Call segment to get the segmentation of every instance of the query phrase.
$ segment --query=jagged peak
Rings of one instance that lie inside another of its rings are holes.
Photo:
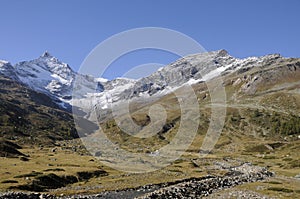
[[[185,57],[182,58],[185,59],[196,57],[203,57],[208,56],[219,57],[223,57],[230,56],[227,50],[223,49],[219,49],[221,50],[209,51],[193,54],[188,55]]]
[[[73,71],[69,65],[61,61],[57,58],[53,56],[48,52],[50,51],[45,51],[38,59],[32,60],[35,61],[39,62],[40,61],[49,63],[53,63],[61,65],[63,67],[69,68],[69,69]]]
[[[13,67],[10,62],[4,60],[0,60],[0,69],[1,71],[6,70],[12,70],[13,68]]]
[[[273,59],[282,58],[281,54],[277,53],[273,53],[275,54],[269,54],[262,56],[262,58],[266,58]]]
[[[51,55],[48,51],[45,51],[41,56],[35,59],[28,61],[23,61],[18,63],[14,65],[14,68],[22,70],[33,70],[30,68],[34,68],[38,70],[41,68],[44,70],[57,74],[59,76],[63,76],[62,72],[63,70],[64,72],[63,73],[73,73],[71,74],[77,73],[72,70],[72,69],[68,64],[61,61],[55,57]]]
[[[200,54],[201,56],[201,54],[204,55],[209,55],[215,57],[223,57],[230,56],[227,50],[223,49],[219,49],[221,50],[217,50],[205,52]]]
[[[9,64],[11,63],[5,60],[0,60],[0,64]]]
[[[45,51],[41,56],[41,57],[48,58],[52,58],[53,56],[47,51]]]
[[[224,49],[222,49],[217,51],[216,51],[218,56],[222,57],[230,55],[227,53],[229,52]]]

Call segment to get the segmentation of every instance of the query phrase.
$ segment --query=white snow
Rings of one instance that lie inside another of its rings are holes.
[[[52,56],[47,52],[42,56],[34,60],[26,62],[22,62],[14,66],[16,74],[20,81],[32,88],[32,89],[44,92],[48,94],[50,93],[66,103],[77,104],[88,107],[92,103],[93,106],[103,109],[109,108],[110,104],[120,101],[120,96],[125,90],[133,88],[136,82],[141,81],[122,77],[117,78],[111,81],[100,77],[96,78],[89,76],[77,74],[65,63],[61,62],[56,58]],[[265,60],[275,55],[271,55],[263,57],[251,57],[243,59],[237,59],[225,54],[219,57],[218,63],[216,64],[217,68],[203,75],[201,79],[190,79],[183,84],[195,84],[201,81],[207,81],[220,75],[226,70],[235,71],[246,65],[253,66],[259,65]],[[211,66],[212,60],[222,51],[218,51],[214,52],[206,53],[195,55],[191,55],[177,61],[165,67],[158,68],[157,72],[163,73],[168,70],[180,70],[188,62],[193,65],[201,64],[208,67]],[[77,96],[73,101],[63,99],[64,96],[71,96],[75,79],[78,80],[80,88],[83,92],[81,96]],[[173,87],[167,86],[162,90],[158,91],[154,96],[164,95],[169,93],[184,85],[180,84]],[[98,82],[104,86],[104,91],[96,93],[95,88]],[[7,70],[3,65],[10,63],[0,59],[0,70]],[[148,91],[138,93],[138,97],[149,97]],[[221,67],[219,63],[231,63]],[[154,80],[154,86],[161,85]],[[64,103],[59,104],[64,107]],[[204,68],[205,70],[210,68]]]
[[[162,71],[164,67],[160,67],[157,71]]]
[[[207,81],[213,78],[218,76],[228,68],[231,66],[229,64],[228,66],[216,68],[215,70],[211,71],[203,76],[201,79],[203,81]]]
[[[137,80],[125,77],[118,77],[114,80],[123,80],[133,82],[135,82]]]
[[[0,64],[4,64],[2,65],[7,64],[10,62],[4,60],[0,60]]]
[[[104,83],[109,81],[109,80],[104,78],[98,77],[100,78],[96,78],[94,79],[98,82]]]
[[[51,76],[55,79],[56,79],[63,84],[70,84],[70,80],[65,79],[60,76],[56,74],[51,74]]]
[[[29,65],[30,64],[26,65],[18,65],[15,67],[16,71],[18,77],[21,81],[22,82],[30,87],[35,90],[42,91],[44,90],[45,92],[45,88],[52,79],[51,77],[51,73],[43,68],[36,65],[37,64],[33,64]]]
[[[196,79],[191,78],[186,84],[187,84],[191,85],[199,82],[203,79],[194,80]]]

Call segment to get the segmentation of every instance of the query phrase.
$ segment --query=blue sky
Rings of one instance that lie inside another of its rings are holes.
[[[221,49],[225,49],[232,55],[236,57],[259,56],[272,53],[278,53],[290,57],[300,57],[300,0],[251,0],[246,1],[236,0],[183,0],[179,1],[173,0],[88,0],[41,0],[0,0],[0,58],[15,63],[19,61],[34,59],[47,50],[61,60],[69,64],[76,71],[88,53],[102,41],[115,34],[129,29],[143,27],[163,27],[179,31],[191,37],[197,41],[208,51]],[[105,78],[114,78],[121,75],[133,66],[148,63],[159,63],[166,64],[175,60],[177,56],[164,52],[152,50],[132,53],[117,60],[105,74]]]

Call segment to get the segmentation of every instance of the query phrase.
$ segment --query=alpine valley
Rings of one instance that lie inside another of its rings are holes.
[[[15,64],[0,60],[0,198],[226,198],[300,198],[300,190],[300,58],[287,58],[277,54],[240,59],[231,56],[225,49],[186,56],[162,68],[150,75],[136,80],[124,78],[109,80],[75,72],[70,66],[47,52],[36,59]],[[91,152],[83,143],[82,138],[98,132],[100,127],[107,137],[121,149],[134,153],[146,154],[150,156],[160,156],[157,150],[171,143],[180,127],[182,112],[180,102],[174,93],[185,93],[185,85],[191,86],[196,96],[200,111],[199,117],[189,117],[189,122],[199,124],[198,130],[189,147],[182,155],[168,166],[153,172],[135,173],[128,173],[111,168],[103,163],[103,159],[110,161],[109,157],[105,159],[101,151]],[[207,86],[217,84],[221,82],[226,94],[226,105],[221,105],[226,111],[225,120],[221,135],[213,149],[204,157],[199,156],[200,149],[210,125],[213,106],[212,90]],[[150,111],[154,104],[164,108],[166,115],[166,120],[162,128],[153,136],[147,127],[153,122]],[[142,137],[128,135],[120,126],[129,118],[136,124],[125,126],[133,131],[144,132]],[[117,120],[111,109],[116,109],[120,118],[125,120]]]

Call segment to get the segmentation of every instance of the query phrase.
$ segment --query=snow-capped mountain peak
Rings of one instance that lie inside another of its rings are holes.
[[[9,62],[4,60],[0,60],[0,66],[1,68],[4,64],[8,64]]]
[[[14,66],[16,74],[20,81],[28,86],[33,89],[38,91],[45,92],[58,95],[60,97],[64,97],[65,93],[64,94],[60,91],[65,90],[65,91],[69,90],[73,80],[76,74],[67,64],[60,61],[56,57],[51,56],[49,52],[45,52],[43,55],[36,59],[29,61],[25,61],[18,63]]]
[[[40,56],[46,58],[51,57],[49,58],[53,57],[48,51],[46,51]]]
[[[34,60],[21,62],[13,66],[8,62],[4,61],[0,61],[0,73],[10,77],[26,85],[36,91],[45,93],[57,100],[58,99],[65,103],[73,105],[77,102],[84,105],[89,96],[96,96],[97,107],[101,109],[108,107],[108,103],[113,103],[138,97],[147,97],[155,95],[157,96],[168,93],[177,88],[185,84],[193,84],[202,81],[207,81],[224,73],[229,73],[241,69],[262,65],[262,63],[280,58],[280,55],[269,55],[262,57],[251,57],[243,59],[234,58],[225,50],[214,51],[191,55],[182,58],[166,66],[161,68],[147,77],[136,80],[121,78],[117,78],[111,81],[106,79],[93,77],[89,75],[84,75],[74,72],[69,65],[52,56],[48,51],[44,52],[41,56]]]
[[[5,75],[3,76],[9,77],[13,79],[17,79],[14,68],[11,64],[10,62],[4,60],[0,60],[0,74]]]
[[[75,80],[80,83],[80,95],[76,96],[81,98],[89,93],[102,92],[104,89],[104,85],[108,80],[101,78],[97,78],[87,75],[83,75],[73,71],[71,67],[68,64],[61,61],[46,51],[41,56],[36,59],[28,61],[24,61],[12,66],[8,62],[0,61],[0,73],[10,77],[15,80],[20,82],[26,85],[33,90],[47,94],[64,107],[68,104],[72,104],[72,96]]]

